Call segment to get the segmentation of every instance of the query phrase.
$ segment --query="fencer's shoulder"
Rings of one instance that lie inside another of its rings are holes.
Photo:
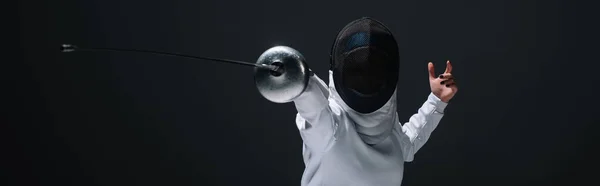
[[[309,115],[309,117],[312,116],[317,116],[323,117],[323,116],[332,118],[334,123],[337,122],[342,115],[343,113],[342,109],[333,99],[329,98],[328,100],[327,98],[327,110],[326,114],[322,113]],[[295,122],[298,128],[299,129],[303,131],[311,128],[313,126],[306,120],[310,118],[304,118],[302,114],[298,111],[295,118]],[[325,109],[322,107],[318,108],[310,108],[314,110],[321,109]]]

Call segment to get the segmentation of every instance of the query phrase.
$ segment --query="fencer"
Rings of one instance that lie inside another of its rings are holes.
[[[395,186],[401,185],[404,171],[404,163],[413,161],[415,154],[426,143],[444,115],[444,111],[449,101],[457,93],[457,87],[451,74],[452,68],[450,61],[446,61],[446,71],[438,76],[435,75],[433,64],[429,62],[427,66],[431,93],[423,98],[425,102],[406,122],[401,123],[398,117],[396,96],[410,90],[397,88],[399,69],[399,53],[396,41],[389,29],[380,22],[372,18],[366,17],[351,21],[338,34],[331,50],[331,54],[328,85],[315,74],[311,74],[306,90],[293,101],[297,110],[296,123],[303,142],[302,152],[305,168],[300,185],[328,185]]]

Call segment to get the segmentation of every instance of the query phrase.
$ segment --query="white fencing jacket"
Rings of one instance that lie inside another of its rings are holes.
[[[358,118],[354,111],[347,106],[339,96],[335,89],[331,71],[329,71],[329,87],[316,74],[311,77],[307,88],[304,93],[294,100],[294,104],[297,110],[296,123],[303,141],[303,156],[305,164],[305,170],[302,177],[301,185],[306,186],[326,185],[355,186],[400,186],[403,178],[404,162],[411,162],[415,154],[425,143],[442,118],[444,109],[448,105],[431,93],[425,102],[409,120],[402,125],[399,121],[396,109],[396,92],[393,97],[382,109],[394,109],[385,117],[378,116],[371,119],[369,115],[362,115]],[[374,120],[394,123],[391,134],[381,142],[372,146],[365,143],[357,133],[357,122],[378,122]]]

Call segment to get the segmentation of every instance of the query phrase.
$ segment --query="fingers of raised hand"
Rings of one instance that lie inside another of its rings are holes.
[[[451,73],[452,69],[452,66],[449,60],[447,60],[446,64],[446,68],[444,73]]]
[[[438,75],[440,76],[438,77],[441,81],[440,82],[441,85],[445,85],[446,87],[455,86],[455,83],[456,85],[453,75],[449,73],[445,73],[445,74]]]
[[[452,79],[453,79],[453,75],[450,73],[443,73],[445,74],[441,74],[437,77],[443,80]]]

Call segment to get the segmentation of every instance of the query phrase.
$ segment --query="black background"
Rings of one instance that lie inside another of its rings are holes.
[[[4,163],[9,185],[298,185],[304,169],[301,154],[301,140],[294,122],[296,112],[292,103],[282,104],[272,103],[261,97],[254,86],[252,68],[214,62],[145,54],[96,52],[60,53],[58,49],[63,42],[92,47],[111,47],[145,49],[253,61],[265,50],[276,45],[288,45],[302,52],[317,75],[327,82],[328,54],[335,35],[348,22],[366,15],[384,22],[395,34],[400,46],[401,61],[398,104],[401,120],[406,121],[428,96],[427,61],[433,61],[437,72],[443,72],[445,60],[452,60],[459,91],[448,107],[445,116],[427,144],[417,154],[414,162],[405,164],[404,185],[563,185],[586,184],[597,176],[596,143],[598,73],[594,29],[598,21],[592,6],[572,1],[466,1],[427,0],[423,1],[292,1],[282,0],[260,1],[179,0],[171,1],[66,0],[62,1],[20,1],[18,5],[18,43],[17,61],[5,59],[5,72],[14,86],[5,90],[17,93],[5,103],[14,103],[6,113],[7,134]]]

